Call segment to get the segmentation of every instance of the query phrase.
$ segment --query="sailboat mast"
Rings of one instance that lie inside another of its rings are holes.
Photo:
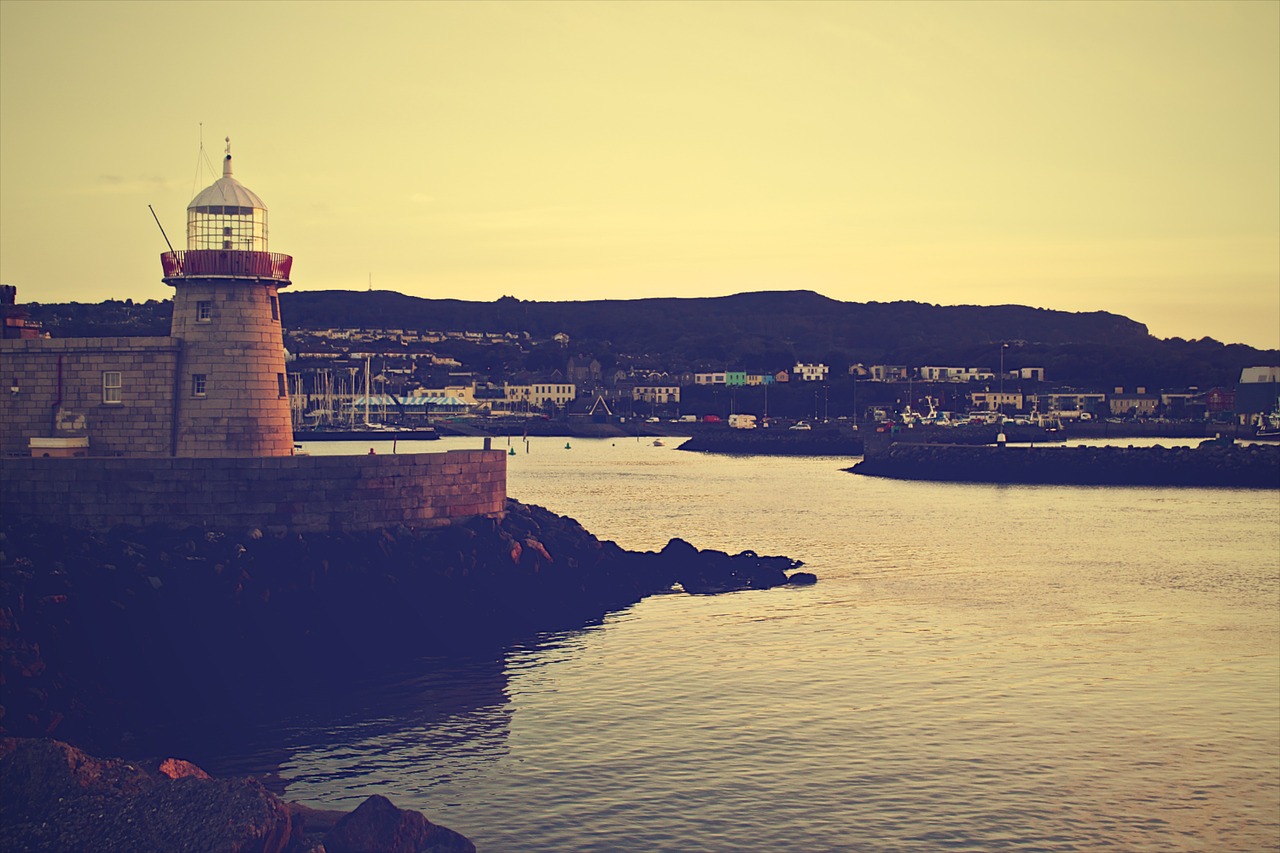
[[[366,361],[364,377],[365,421],[366,426],[370,424],[370,357],[366,355]]]

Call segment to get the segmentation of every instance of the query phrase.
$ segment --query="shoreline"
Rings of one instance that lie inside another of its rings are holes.
[[[467,654],[494,648],[543,632],[584,627],[654,594],[680,587],[688,594],[708,594],[815,581],[795,559],[704,550],[674,538],[660,552],[633,552],[591,534],[575,520],[509,499],[502,519],[479,517],[458,525],[416,530],[401,526],[352,533],[290,534],[184,527],[116,528],[101,534],[9,518],[0,521],[0,672],[6,681],[0,736],[70,736],[73,742],[101,750],[149,719],[181,719],[190,707],[216,708],[257,692],[287,692],[312,680],[343,681],[368,670],[371,662],[393,664],[419,656]]]

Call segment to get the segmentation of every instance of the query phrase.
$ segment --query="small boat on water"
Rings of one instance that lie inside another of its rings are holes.
[[[661,441],[661,439],[655,439],[652,444],[656,447],[664,446],[664,442]]]

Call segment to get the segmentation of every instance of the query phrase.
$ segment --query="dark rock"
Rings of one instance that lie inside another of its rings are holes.
[[[0,738],[0,847],[6,850],[218,851],[228,853],[339,853],[343,851],[474,853],[474,845],[460,834],[431,822],[417,812],[398,809],[383,797],[373,797],[351,814],[318,810],[283,802],[252,778],[213,779],[196,766],[179,759],[135,763],[94,757],[68,744],[55,740]]]
[[[341,819],[324,838],[325,853],[475,853],[474,845],[458,833],[433,824],[418,812],[399,809],[383,796],[375,795],[365,800],[356,810]]]
[[[175,779],[149,773],[141,767],[121,760],[96,758],[60,741],[7,739],[5,757],[0,760],[0,831],[8,850],[216,850],[231,853],[277,853],[284,851],[292,835],[290,815],[284,804],[251,779],[214,780],[193,775]]]
[[[815,574],[807,572],[795,572],[787,578],[787,583],[791,585],[811,585],[817,583],[817,578]]]

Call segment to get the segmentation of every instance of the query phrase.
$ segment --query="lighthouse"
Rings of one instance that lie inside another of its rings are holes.
[[[178,363],[174,381],[173,453],[178,457],[263,457],[292,455],[293,443],[278,292],[290,284],[291,257],[268,250],[267,207],[257,195],[233,177],[229,138],[220,178],[197,194],[187,207],[187,249],[162,254],[163,282],[175,288],[171,335],[178,343]]]

